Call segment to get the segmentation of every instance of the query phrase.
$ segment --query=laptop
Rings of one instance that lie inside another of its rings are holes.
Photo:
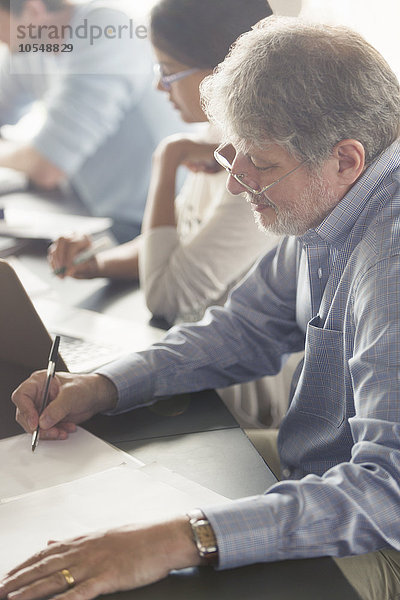
[[[35,307],[12,266],[7,262],[0,259],[0,409],[0,438],[20,433],[21,429],[15,422],[15,412],[10,397],[15,388],[34,371],[46,368],[53,337],[57,334],[61,334],[60,351],[56,369],[61,371],[88,372],[131,351],[141,350],[160,339],[165,332],[151,328],[145,324],[131,323],[82,309],[65,307],[54,301],[43,299],[37,303],[40,312]],[[39,312],[51,325],[50,331],[44,324]],[[121,343],[107,343],[111,339]]]

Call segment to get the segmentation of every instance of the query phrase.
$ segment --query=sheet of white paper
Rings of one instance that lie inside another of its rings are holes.
[[[12,568],[46,545],[48,540],[68,539],[91,531],[108,529],[133,522],[137,523],[151,521],[179,514],[199,505],[199,498],[201,494],[201,506],[231,501],[196,484],[191,489],[189,481],[185,486],[186,492],[180,491],[173,486],[150,475],[142,468],[138,468],[129,463],[74,481],[28,494],[0,506],[0,519],[1,547],[8,550],[0,558],[0,577]]]
[[[122,451],[110,445],[83,429],[78,427],[77,433],[71,434],[66,441],[50,441],[40,440],[34,454],[31,449],[31,434],[24,434],[0,440],[0,505],[8,498],[17,496],[47,487],[74,480],[96,472],[101,471],[128,461],[134,461],[139,467],[143,464]]]
[[[5,218],[0,221],[0,235],[4,235],[28,239],[38,239],[53,240],[63,235],[67,235],[74,231],[77,234],[85,234],[90,235],[108,230],[112,224],[112,219],[104,217],[92,217],[67,214],[40,212],[40,219],[37,212],[32,212],[19,208],[5,207]]]
[[[152,462],[141,467],[141,471],[145,473],[158,481],[166,483],[180,491],[194,497],[198,505],[204,506],[212,502],[216,504],[220,502],[222,498],[226,500],[224,497],[209,489],[161,465],[156,462]]]

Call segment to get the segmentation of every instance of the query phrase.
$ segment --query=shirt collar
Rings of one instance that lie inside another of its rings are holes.
[[[366,170],[360,178],[348,192],[328,216],[315,229],[311,229],[304,234],[300,239],[306,244],[315,243],[317,240],[324,241],[330,245],[337,247],[341,247],[345,242],[350,232],[354,226],[363,210],[377,188],[387,176],[400,166],[400,140],[397,140],[384,151]]]

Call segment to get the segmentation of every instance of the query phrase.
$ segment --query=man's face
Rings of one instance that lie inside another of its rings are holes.
[[[309,229],[318,226],[332,210],[340,200],[340,196],[330,180],[328,169],[323,166],[317,175],[309,171],[306,162],[286,178],[272,187],[261,195],[255,195],[245,190],[245,197],[250,204],[255,216],[256,221],[261,229],[280,235],[302,235]],[[252,187],[260,189],[282,177],[301,163],[276,144],[271,144],[267,150],[251,149],[246,154],[238,153],[233,163],[233,172],[237,174],[242,173],[246,175],[246,182],[252,182]],[[243,193],[244,189],[234,178],[230,176],[227,186],[229,191],[234,194]]]

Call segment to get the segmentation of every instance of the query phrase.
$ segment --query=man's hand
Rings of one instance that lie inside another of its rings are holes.
[[[25,173],[37,186],[50,190],[56,188],[66,177],[65,173],[59,168],[51,162],[31,145],[0,140],[0,166],[10,168]]]
[[[41,439],[66,439],[70,433],[76,430],[76,424],[83,422],[98,412],[114,408],[117,402],[117,391],[113,383],[107,378],[97,374],[87,374],[81,375],[65,373],[57,373],[50,385],[50,402],[39,418],[38,412],[41,406],[43,389],[45,384],[46,371],[37,371],[14,391],[12,399],[17,408],[16,419],[26,432],[33,433],[39,422]]]
[[[8,574],[0,586],[0,599],[12,593],[12,599],[31,600],[63,594],[63,598],[70,600],[89,600],[100,595],[140,587],[162,579],[172,570],[198,565],[201,561],[192,538],[190,525],[186,515],[173,520],[149,526],[129,526],[91,535],[87,535],[62,543],[51,542],[47,548],[26,561]],[[70,588],[62,572],[66,568],[75,581]]]

